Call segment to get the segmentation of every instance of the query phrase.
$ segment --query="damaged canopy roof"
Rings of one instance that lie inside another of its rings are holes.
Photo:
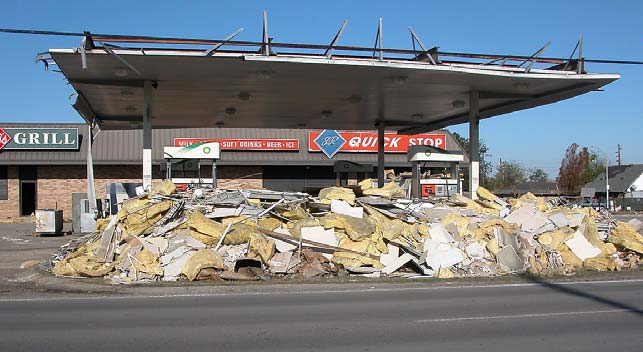
[[[312,54],[316,46],[299,45],[307,53],[295,53],[286,51],[298,45],[271,44],[269,52],[265,52],[266,43],[225,44],[235,50],[205,51],[201,49],[186,49],[183,42],[167,43],[132,37],[94,38],[87,36],[81,49],[52,49],[48,52],[79,95],[75,107],[87,121],[99,123],[105,129],[141,129],[144,94],[143,81],[154,81],[151,103],[153,128],[202,127],[208,126],[257,128],[372,129],[378,122],[404,133],[415,133],[432,130],[468,121],[470,91],[479,91],[480,118],[486,118],[548,104],[590,92],[620,78],[618,74],[588,74],[566,62],[538,61],[537,57],[526,58],[527,66],[505,64],[509,59],[481,62],[444,60],[445,54],[432,49],[429,62],[426,54],[404,58],[400,53],[413,51],[381,49],[383,56]],[[97,40],[136,44],[137,48],[100,44]],[[534,63],[559,63],[554,67],[536,68]],[[259,52],[247,50],[253,45],[260,46]],[[153,48],[141,48],[142,43],[152,44]],[[184,45],[179,49],[168,44]],[[86,45],[87,38],[92,42],[92,46]]]

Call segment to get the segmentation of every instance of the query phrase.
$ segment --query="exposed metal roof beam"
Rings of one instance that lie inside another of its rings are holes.
[[[377,30],[375,42],[373,50],[372,58],[374,59],[379,48],[379,61],[383,61],[382,36],[382,17],[379,17],[378,26],[378,30]]]
[[[411,34],[412,38],[413,46],[415,46],[415,44],[416,40],[418,44],[422,49],[424,54],[426,54],[431,64],[435,65],[436,63],[436,59],[435,61],[433,57],[431,52],[430,54],[430,50],[427,50],[423,43],[420,39],[415,32],[412,27],[409,26],[408,28]],[[431,49],[435,51],[436,48]]]
[[[103,50],[117,58],[119,61],[125,65],[131,70],[141,76],[141,72],[124,59],[113,51],[112,48],[118,48],[118,47],[104,43],[102,43],[103,47]]]
[[[529,72],[532,68],[536,62],[535,59],[539,57],[547,48],[551,43],[551,41],[548,41],[547,43],[527,59],[520,64],[519,63],[518,67],[522,67],[525,63],[530,62],[528,66],[526,68],[526,72]]]
[[[323,55],[329,58],[332,56],[332,52],[335,46],[343,32],[345,28],[348,23],[348,18],[347,20],[346,18],[341,27],[331,42],[329,46],[326,50]]]
[[[262,35],[261,52],[262,54],[267,56],[270,55],[270,43],[268,32],[268,20],[267,13],[264,9],[263,14],[263,31]]]
[[[228,42],[233,38],[244,30],[244,29],[245,28],[241,27],[227,37],[220,43],[213,46],[207,50],[203,53],[203,56],[209,56],[213,55],[215,51]]]

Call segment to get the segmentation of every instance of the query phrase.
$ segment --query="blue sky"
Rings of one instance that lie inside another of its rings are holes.
[[[6,2],[0,12],[0,27],[103,33],[208,38],[221,39],[239,27],[246,28],[237,40],[261,40],[261,10],[268,10],[270,35],[280,42],[328,43],[345,18],[350,20],[339,44],[369,46],[373,44],[378,16],[383,16],[384,47],[411,48],[407,27],[412,26],[427,46],[438,46],[444,51],[503,53],[529,55],[548,41],[553,41],[545,56],[568,57],[580,33],[584,36],[584,57],[592,58],[643,60],[643,1],[544,1],[534,2],[480,1],[200,1],[49,1]],[[622,79],[606,87],[605,92],[595,92],[563,102],[481,121],[481,136],[489,147],[493,162],[514,160],[529,168],[540,167],[555,177],[566,147],[573,142],[586,146],[595,145],[609,154],[611,163],[615,162],[617,143],[623,146],[622,159],[624,163],[643,163],[642,119],[643,115],[643,66],[591,64],[586,67],[590,72],[619,73]],[[0,74],[3,83],[0,87],[0,122],[80,122],[68,99],[73,92],[58,73],[44,72],[41,64],[34,64],[35,53],[49,48],[78,46],[79,39],[53,37],[0,34]],[[451,129],[465,135],[469,134],[465,124]]]

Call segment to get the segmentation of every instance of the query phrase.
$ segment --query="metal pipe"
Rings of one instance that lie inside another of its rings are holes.
[[[384,123],[380,122],[377,127],[378,129],[378,167],[377,171],[378,175],[378,188],[384,187],[384,160],[385,162],[384,153],[384,142],[385,144],[384,135],[385,127]]]

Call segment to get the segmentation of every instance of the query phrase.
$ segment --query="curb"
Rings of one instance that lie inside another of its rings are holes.
[[[30,218],[20,218],[4,219],[0,219],[0,224],[15,223],[35,223],[35,219],[32,217],[28,217]]]

